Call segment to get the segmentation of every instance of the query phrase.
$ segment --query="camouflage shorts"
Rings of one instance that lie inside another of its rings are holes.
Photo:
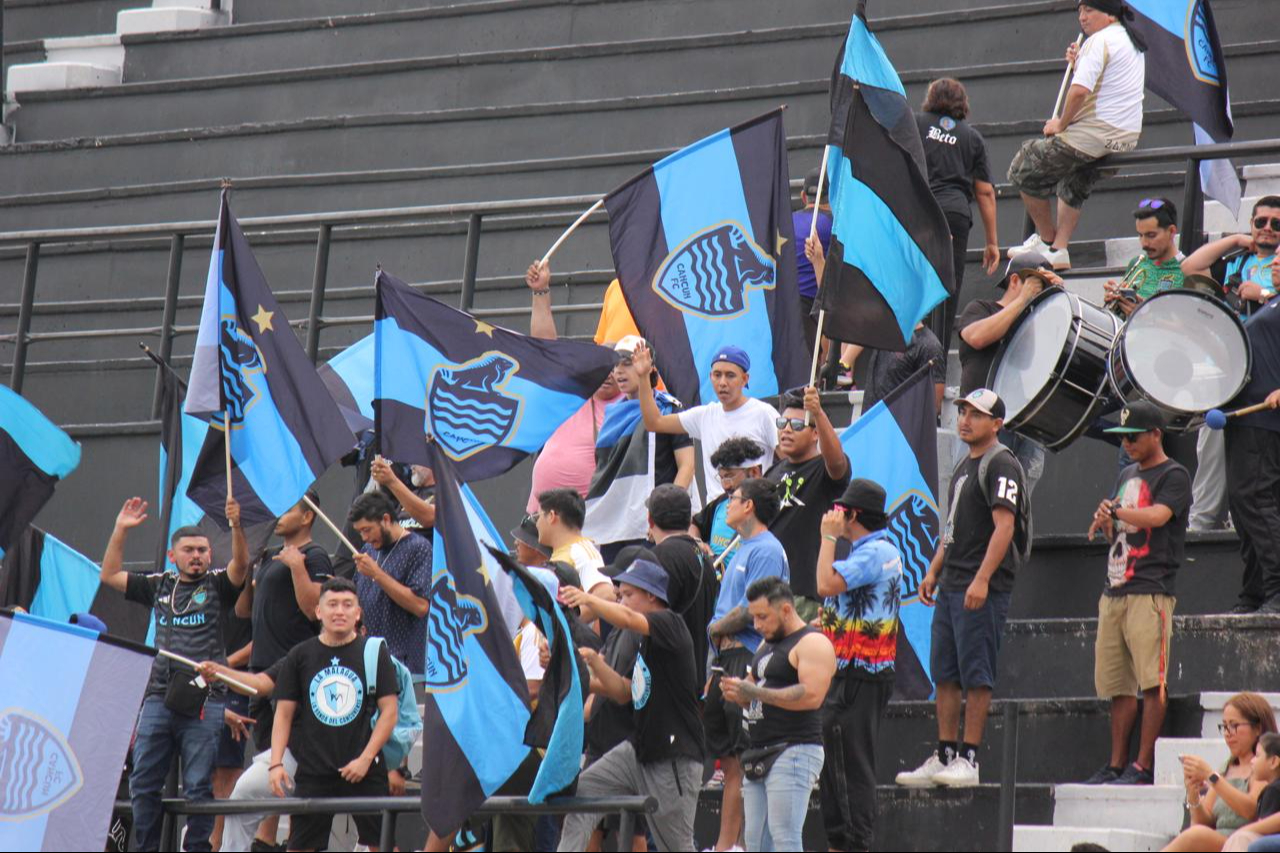
[[[1099,168],[1095,165],[1097,161],[1080,153],[1056,137],[1027,140],[1012,160],[1007,177],[1016,189],[1034,198],[1047,199],[1055,196],[1073,208],[1081,208],[1098,182],[1115,174],[1119,170]]]

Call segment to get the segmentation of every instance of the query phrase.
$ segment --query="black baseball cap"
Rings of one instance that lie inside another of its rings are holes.
[[[804,192],[811,197],[816,194],[820,180],[821,172],[821,168],[814,168],[807,173],[803,186]]]
[[[624,574],[636,560],[641,559],[657,563],[658,559],[651,549],[645,545],[629,545],[619,550],[611,564],[603,568],[602,572],[616,583],[619,575]]]
[[[1007,265],[1004,276],[996,286],[1002,289],[1007,288],[1012,275],[1016,274],[1021,278],[1033,276],[1041,279],[1047,287],[1051,283],[1041,272],[1053,272],[1053,266],[1039,252],[1021,252],[1013,257]]]
[[[527,514],[521,521],[519,525],[511,530],[509,534],[513,539],[537,551],[545,557],[549,557],[552,553],[550,548],[539,542],[539,538],[535,518]]]
[[[1165,419],[1160,409],[1150,402],[1144,400],[1127,405],[1120,411],[1118,425],[1106,428],[1103,432],[1113,434],[1135,434],[1147,432],[1156,429],[1164,429],[1166,425]]]
[[[858,478],[851,481],[843,494],[836,503],[849,509],[861,510],[881,515],[885,514],[886,494],[884,488],[874,481],[864,478]]]

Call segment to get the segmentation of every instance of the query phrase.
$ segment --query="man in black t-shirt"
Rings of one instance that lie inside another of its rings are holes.
[[[385,642],[381,644],[376,661],[376,690],[369,690],[365,656],[367,640],[359,637],[356,628],[362,614],[354,583],[344,578],[332,578],[323,584],[317,613],[323,626],[319,635],[294,647],[288,654],[275,686],[276,710],[272,735],[269,775],[274,795],[282,797],[291,792],[299,798],[381,796],[388,791],[387,770],[379,754],[394,729],[398,713],[398,676]],[[333,814],[299,815],[292,817],[289,850],[317,850],[327,846]],[[374,815],[354,816],[360,842],[371,847],[379,843],[380,819]],[[296,724],[299,744],[307,745],[295,751],[298,764],[296,786],[284,766],[284,754]],[[370,723],[375,710],[379,714],[376,726]]]
[[[614,580],[620,585],[621,604],[595,598],[575,587],[562,588],[562,599],[571,606],[589,605],[602,619],[618,629],[633,631],[643,638],[629,678],[610,668],[597,652],[586,651],[583,656],[591,672],[591,691],[618,704],[633,704],[635,729],[631,739],[614,747],[582,773],[578,780],[577,795],[585,798],[618,795],[654,796],[659,808],[646,820],[659,850],[693,850],[693,828],[705,754],[698,704],[699,684],[695,676],[692,639],[682,617],[668,609],[668,575],[658,564],[641,559]],[[571,814],[565,817],[559,851],[583,850],[598,820],[595,815]]]
[[[1022,253],[1011,260],[1002,279],[997,286],[1005,291],[999,300],[978,299],[969,303],[957,318],[956,326],[960,339],[958,349],[961,367],[960,397],[964,397],[977,389],[990,387],[992,367],[1000,346],[1028,305],[1046,286],[1062,286],[1062,279],[1053,273],[1051,265],[1043,256],[1035,253]],[[1030,439],[1005,430],[998,438],[1017,455],[1026,477],[1026,495],[1029,499],[1044,467],[1044,447]]]
[[[954,78],[941,78],[930,83],[921,111],[915,115],[925,155],[931,192],[943,210],[949,226],[953,244],[954,296],[935,309],[929,324],[946,349],[950,346],[951,321],[963,282],[969,235],[972,227],[971,206],[976,196],[985,234],[983,266],[988,275],[994,272],[999,262],[995,189],[991,177],[985,142],[981,134],[968,124],[969,104],[965,87]]]
[[[695,668],[698,681],[704,680],[709,641],[706,629],[714,615],[719,586],[709,558],[705,557],[698,541],[687,533],[691,523],[691,501],[687,491],[673,483],[657,487],[647,499],[649,534],[654,544],[652,552],[669,577],[670,608],[683,618],[693,640]]]
[[[147,502],[137,497],[127,499],[119,513],[101,564],[100,583],[154,610],[156,648],[197,660],[225,661],[221,619],[222,609],[233,606],[247,574],[248,553],[236,547],[226,569],[211,569],[213,557],[208,537],[196,527],[181,527],[172,534],[167,559],[177,567],[177,573],[134,574],[123,570],[124,547],[129,532],[147,520]],[[160,655],[155,658],[136,730],[130,786],[137,850],[159,850],[162,817],[161,796],[174,750],[181,752],[184,796],[191,802],[211,800],[211,782],[217,744],[224,721],[225,686],[215,680],[205,701],[199,695],[203,683],[193,671]],[[208,850],[213,816],[194,816],[188,819],[185,850]],[[240,526],[240,506],[229,498],[225,514],[232,528]],[[178,691],[191,701],[179,701]]]
[[[781,510],[768,529],[782,544],[786,552],[790,575],[789,581],[796,596],[796,609],[807,623],[818,616],[822,603],[816,585],[817,556],[821,539],[818,533],[822,515],[843,492],[849,481],[849,461],[836,431],[821,405],[821,397],[816,388],[808,387],[803,392],[789,391],[780,400],[781,415],[778,419],[779,439],[777,450],[780,460],[766,474],[765,478],[780,485]]]
[[[970,451],[953,472],[948,515],[943,537],[919,590],[921,602],[936,608],[932,622],[930,668],[935,685],[939,738],[938,750],[916,770],[898,774],[895,781],[908,787],[967,787],[979,784],[978,754],[985,727],[997,669],[997,657],[1015,578],[1015,535],[1020,505],[1027,499],[1020,466],[1012,453],[997,440],[1005,413],[1005,403],[991,390],[979,389],[957,402],[959,410],[958,434]],[[958,727],[962,697],[964,701],[963,741]]]
[[[1122,436],[1123,448],[1134,462],[1120,472],[1115,495],[1100,502],[1089,530],[1090,540],[1100,531],[1111,541],[1107,579],[1100,602],[1095,657],[1095,684],[1099,698],[1111,700],[1112,736],[1110,761],[1086,782],[1090,784],[1153,784],[1154,750],[1167,707],[1167,675],[1175,596],[1175,574],[1182,560],[1191,499],[1191,481],[1187,469],[1167,456],[1163,448],[1164,419],[1156,406],[1144,401],[1122,408],[1118,425],[1105,430]],[[1128,761],[1130,737],[1137,718],[1137,695],[1140,690],[1144,699],[1138,756],[1134,764]]]
[[[867,358],[861,413],[865,414],[876,404],[926,365],[930,366],[935,392],[935,406],[940,413],[945,390],[946,352],[934,331],[920,322],[915,328],[905,351],[897,352],[864,348],[858,345],[848,345],[845,351],[847,356],[856,361],[865,351]]]

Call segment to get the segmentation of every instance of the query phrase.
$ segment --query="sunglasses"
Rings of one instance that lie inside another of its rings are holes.
[[[533,523],[534,525],[538,521],[540,514],[539,512],[535,512],[525,516],[522,520],[522,524]]]
[[[1135,442],[1143,436],[1147,435],[1151,431],[1149,430],[1139,433],[1128,433],[1122,434],[1121,441],[1126,443],[1129,442]]]
[[[776,429],[782,430],[789,425],[793,431],[798,432],[803,430],[812,426],[811,424],[806,424],[804,419],[800,418],[795,418],[777,417],[775,420]]]
[[[1253,225],[1255,229],[1262,230],[1269,227],[1272,231],[1280,232],[1280,218],[1260,216],[1253,220]]]
[[[1138,209],[1145,209],[1158,210],[1164,207],[1167,203],[1164,199],[1154,199],[1148,198],[1139,202]]]

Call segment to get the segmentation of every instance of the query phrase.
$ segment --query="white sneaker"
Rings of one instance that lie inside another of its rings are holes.
[[[948,765],[941,760],[937,751],[934,751],[928,759],[919,767],[913,771],[907,771],[897,774],[894,781],[899,785],[910,787],[930,787],[936,784],[936,777],[947,769]]]
[[[1042,254],[1046,254],[1050,251],[1050,247],[1044,242],[1038,233],[1034,233],[1025,240],[1023,244],[1012,246],[1007,250],[1007,256],[1010,260],[1020,254],[1031,252]]]
[[[1062,271],[1071,269],[1071,262],[1069,253],[1067,249],[1050,249],[1042,253],[1045,259],[1051,264],[1055,271]]]
[[[976,763],[971,762],[963,756],[957,756],[944,770],[933,777],[933,783],[949,787],[972,787],[979,785],[979,769]]]

